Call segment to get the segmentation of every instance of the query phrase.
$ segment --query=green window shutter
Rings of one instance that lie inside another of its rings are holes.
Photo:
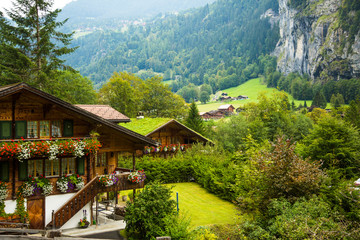
[[[19,162],[19,169],[18,173],[19,175],[18,177],[20,181],[24,181],[27,180],[28,177],[27,172],[27,161],[25,160],[22,161],[24,162]]]
[[[11,121],[4,121],[0,122],[0,138],[3,139],[11,139],[12,134],[12,130]]]
[[[9,180],[9,162],[7,161],[3,162],[0,162],[0,179],[1,181],[5,181],[8,182]]]
[[[76,159],[77,163],[76,161],[77,165],[77,173],[80,175],[84,175],[85,173],[85,157],[80,157],[82,158],[78,158]]]
[[[15,128],[15,137],[18,138],[22,138],[20,137],[26,138],[27,136],[27,122],[25,121],[16,121]]]
[[[73,120],[64,120],[64,130],[63,128],[64,133],[63,136],[66,137],[73,137]]]

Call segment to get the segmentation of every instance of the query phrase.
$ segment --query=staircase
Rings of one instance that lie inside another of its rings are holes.
[[[129,173],[123,173],[115,176],[120,180],[116,184],[109,187],[104,187],[98,183],[99,178],[97,177],[94,178],[89,182],[79,191],[60,208],[54,213],[53,220],[45,228],[60,228],[88,203],[99,193],[108,192],[114,192],[124,190],[135,189],[144,187],[144,182],[136,184],[135,183],[131,183],[127,180]]]

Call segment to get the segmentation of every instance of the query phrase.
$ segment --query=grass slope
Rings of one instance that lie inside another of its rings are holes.
[[[196,183],[176,183],[174,184],[166,184],[170,186],[174,186],[173,191],[173,197],[176,201],[176,192],[180,193],[179,194],[179,210],[181,214],[185,214],[191,217],[191,223],[192,227],[202,226],[214,224],[231,224],[235,222],[238,217],[238,211],[234,204],[221,199],[205,190]]]
[[[270,95],[274,91],[280,91],[275,88],[267,88],[265,84],[262,84],[262,78],[255,78],[257,79],[252,79],[236,87],[230,88],[217,92],[216,94],[217,98],[223,92],[227,93],[230,97],[236,97],[240,95],[245,95],[250,98],[246,100],[239,100],[223,102],[210,102],[206,104],[201,104],[199,101],[197,107],[198,105],[199,112],[205,112],[218,109],[219,106],[226,104],[232,104],[236,108],[237,108],[247,103],[252,102],[258,102],[257,97],[261,92],[265,92],[266,95]],[[304,101],[294,100],[296,106],[299,106],[299,104],[304,104]],[[290,94],[289,97],[290,102],[294,101],[293,98]],[[307,105],[310,106],[312,101],[307,100]]]
[[[206,190],[196,183],[175,183],[171,184],[165,184],[169,187],[173,186],[172,191],[172,198],[176,201],[176,191],[179,195],[179,213],[191,218],[191,227],[196,228],[194,227],[203,226],[214,224],[231,224],[235,222],[239,217],[238,215],[239,213],[235,205],[227,201],[221,199],[214,195],[210,193]],[[121,191],[121,196],[129,194],[132,190],[127,191]],[[119,205],[125,205],[125,202],[122,202],[119,198]]]

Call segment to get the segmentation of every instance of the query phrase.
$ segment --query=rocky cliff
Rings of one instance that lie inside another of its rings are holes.
[[[314,79],[320,79],[324,80],[344,78],[360,77],[360,32],[358,31],[353,42],[348,40],[349,32],[343,30],[339,23],[339,10],[343,0],[307,0],[304,6],[296,9],[291,7],[288,0],[279,0],[279,15],[280,39],[273,54],[278,57],[278,70],[286,74],[293,72],[298,72],[304,74],[308,74]]]

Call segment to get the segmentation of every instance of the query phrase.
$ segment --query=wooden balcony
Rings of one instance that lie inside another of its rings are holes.
[[[79,191],[61,207],[54,213],[53,220],[45,227],[51,227],[60,228],[88,203],[93,200],[96,195],[100,193],[109,192],[113,192],[125,190],[136,189],[144,187],[144,182],[138,183],[131,183],[128,179],[129,171],[114,175],[119,179],[117,183],[113,185],[108,187],[102,186],[99,182],[99,177],[97,176],[89,182]]]

